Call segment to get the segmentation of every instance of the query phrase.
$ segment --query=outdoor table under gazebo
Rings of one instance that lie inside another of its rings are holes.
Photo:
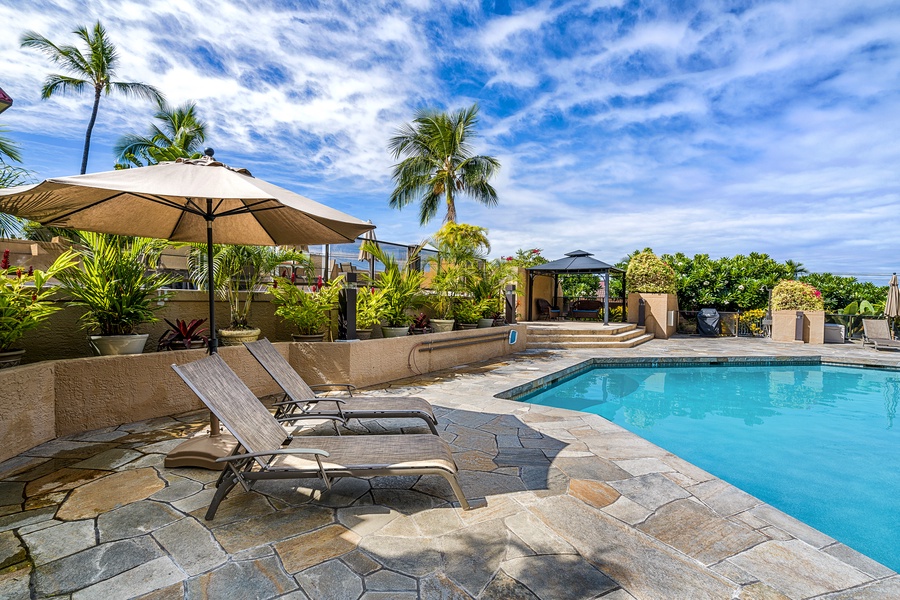
[[[610,274],[624,277],[624,271],[599,260],[592,258],[593,254],[579,250],[568,253],[563,258],[543,264],[526,268],[528,275],[528,301],[527,320],[531,320],[533,311],[533,291],[534,277],[543,276],[553,277],[554,305],[558,300],[558,279],[559,275],[593,274],[602,275],[604,279],[603,320],[604,326],[609,324],[609,292]],[[625,293],[624,281],[623,279],[622,294],[622,301],[624,307]]]

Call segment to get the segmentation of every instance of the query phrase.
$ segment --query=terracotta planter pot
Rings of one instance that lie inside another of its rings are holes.
[[[218,331],[218,337],[222,345],[227,346],[239,346],[246,342],[257,341],[262,331],[258,329],[241,329],[229,330],[223,329]]]
[[[94,335],[90,336],[90,343],[99,356],[116,355],[141,354],[146,344],[149,334],[131,334],[127,335]]]

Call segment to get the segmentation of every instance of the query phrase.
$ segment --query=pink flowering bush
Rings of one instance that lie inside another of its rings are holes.
[[[776,285],[772,292],[772,310],[819,311],[824,310],[824,304],[820,290],[807,283],[794,280],[783,280]]]

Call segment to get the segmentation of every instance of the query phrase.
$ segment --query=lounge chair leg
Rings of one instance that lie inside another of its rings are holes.
[[[431,431],[431,433],[435,435],[439,435],[438,431],[437,431],[435,423],[429,418],[425,417],[423,417],[423,419],[429,427]]]
[[[451,474],[442,474],[448,482],[456,495],[463,509],[468,511],[472,508],[467,501],[455,475]]]
[[[213,519],[219,505],[230,491],[238,483],[238,479],[235,475],[231,474],[230,478],[222,478],[219,483],[216,491],[205,516],[205,520],[211,520]]]

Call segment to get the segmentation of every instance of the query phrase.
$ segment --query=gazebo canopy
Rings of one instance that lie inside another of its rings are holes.
[[[526,268],[528,275],[528,296],[530,300],[532,296],[534,278],[538,276],[550,276],[554,278],[554,304],[556,300],[556,282],[559,275],[592,274],[602,274],[604,278],[604,306],[603,316],[604,326],[609,324],[609,298],[608,294],[610,274],[624,277],[624,271],[618,268],[593,258],[591,253],[580,250],[567,253],[563,258],[543,264]],[[527,316],[529,321],[532,317],[532,306],[533,302],[529,301]]]
[[[623,271],[613,266],[593,258],[591,253],[579,250],[565,254],[565,257],[551,262],[527,268],[526,270],[537,275],[549,275],[554,273],[569,274],[612,273],[623,273]]]

